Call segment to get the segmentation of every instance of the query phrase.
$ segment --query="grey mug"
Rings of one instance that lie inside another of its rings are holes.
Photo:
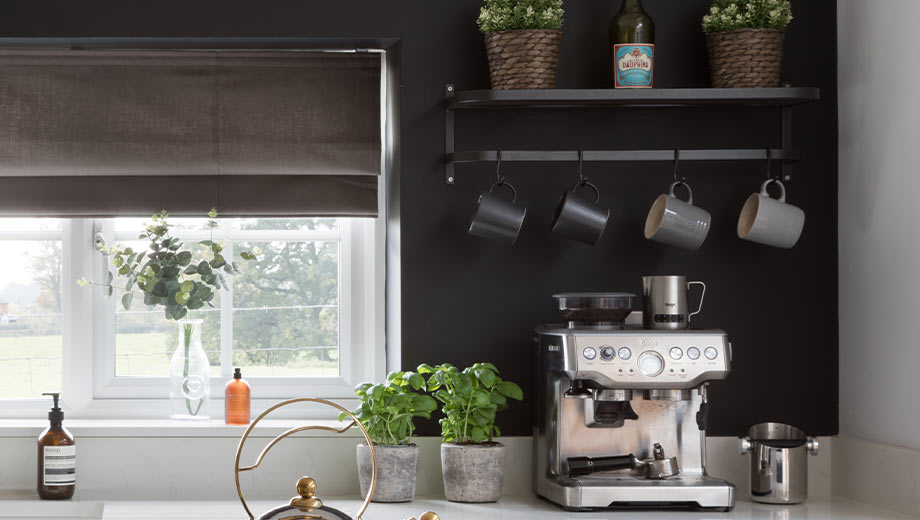
[[[488,191],[481,194],[479,198],[468,230],[469,234],[510,244],[514,243],[519,233],[526,215],[526,208],[522,208],[515,205],[516,199],[516,191],[510,183],[502,181],[493,184]],[[509,201],[492,192],[495,188],[504,186],[511,190],[512,199]]]
[[[645,238],[661,243],[690,250],[697,250],[704,242],[710,229],[711,217],[710,213],[703,209],[693,205],[693,196],[689,185],[682,181],[676,181],[670,185],[668,193],[659,195],[653,204],[647,217],[644,232]],[[685,203],[675,195],[675,188],[682,185],[688,190],[688,199]]]
[[[805,214],[803,210],[785,202],[785,188],[782,182],[776,179],[771,179],[763,182],[759,193],[751,194],[746,201],[740,214],[737,229],[738,238],[762,244],[782,248],[790,248],[794,246],[800,237],[804,226]],[[768,186],[774,182],[780,189],[780,199],[771,198],[767,190]]]
[[[560,235],[591,245],[596,245],[605,230],[611,210],[603,208],[598,205],[600,197],[598,188],[590,182],[582,181],[575,185],[571,190],[564,192],[556,208],[551,227],[551,231]],[[576,193],[579,187],[590,187],[594,192],[594,198],[593,202]]]

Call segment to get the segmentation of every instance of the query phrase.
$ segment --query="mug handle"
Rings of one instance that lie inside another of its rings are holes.
[[[669,197],[677,198],[675,191],[675,187],[682,185],[687,189],[688,193],[688,199],[686,202],[691,205],[693,204],[693,198],[692,191],[690,187],[686,182],[682,181],[675,181],[670,185],[669,192]]]
[[[507,186],[512,192],[512,196],[511,203],[516,203],[516,194],[517,196],[516,190],[511,184],[503,180],[492,184],[489,190],[490,194],[497,187]]]
[[[780,196],[778,200],[781,202],[785,202],[785,188],[783,184],[780,180],[776,179],[769,179],[763,182],[761,187],[760,194],[767,197],[771,197],[767,189],[771,183],[775,183],[779,186],[780,190]]]
[[[595,197],[594,204],[599,203],[599,197],[600,199],[599,190],[596,185],[586,180],[585,180],[578,183],[573,187],[572,192],[575,193],[579,187],[588,187],[592,189],[595,193]]]
[[[688,319],[692,318],[692,316],[699,314],[701,311],[706,290],[706,286],[704,282],[700,281],[691,281],[687,283],[687,288],[688,292],[692,285],[701,285],[702,289],[701,295],[699,303],[698,308],[695,312],[689,314]]]

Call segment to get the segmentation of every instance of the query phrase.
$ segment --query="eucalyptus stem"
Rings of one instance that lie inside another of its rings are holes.
[[[191,338],[193,329],[193,325],[188,321],[182,325],[184,334],[184,355],[183,378],[183,387],[187,409],[191,416],[197,416],[203,404],[203,399],[199,399],[196,409],[193,412],[191,404],[191,399],[187,396],[189,391],[188,384],[188,377],[190,369],[190,358],[189,360]]]

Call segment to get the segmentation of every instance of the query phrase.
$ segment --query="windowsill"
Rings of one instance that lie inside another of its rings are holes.
[[[166,419],[143,419],[121,420],[89,419],[74,419],[64,421],[64,427],[77,438],[119,438],[123,437],[180,438],[198,437],[207,438],[221,437],[240,438],[247,426],[226,425],[220,418],[199,422],[177,421]],[[341,428],[345,424],[337,421],[309,419],[299,420],[271,420],[267,419],[260,422],[253,430],[249,437],[256,438],[272,438],[292,428],[310,425],[327,426]],[[48,421],[43,419],[2,419],[0,423],[0,438],[26,437],[35,439],[48,425]],[[337,434],[323,430],[307,432],[296,434],[316,437],[361,436],[357,430],[353,429],[343,434]]]

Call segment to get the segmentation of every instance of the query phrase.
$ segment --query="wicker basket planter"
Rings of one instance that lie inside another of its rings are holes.
[[[784,33],[778,29],[738,29],[728,31],[716,32],[707,35],[707,42],[712,86],[716,88],[742,88],[779,87],[783,52]]]
[[[556,71],[562,36],[561,31],[540,29],[514,30],[493,32],[485,35],[485,41],[489,64],[492,88],[500,90],[511,89],[551,89],[555,87]]]

